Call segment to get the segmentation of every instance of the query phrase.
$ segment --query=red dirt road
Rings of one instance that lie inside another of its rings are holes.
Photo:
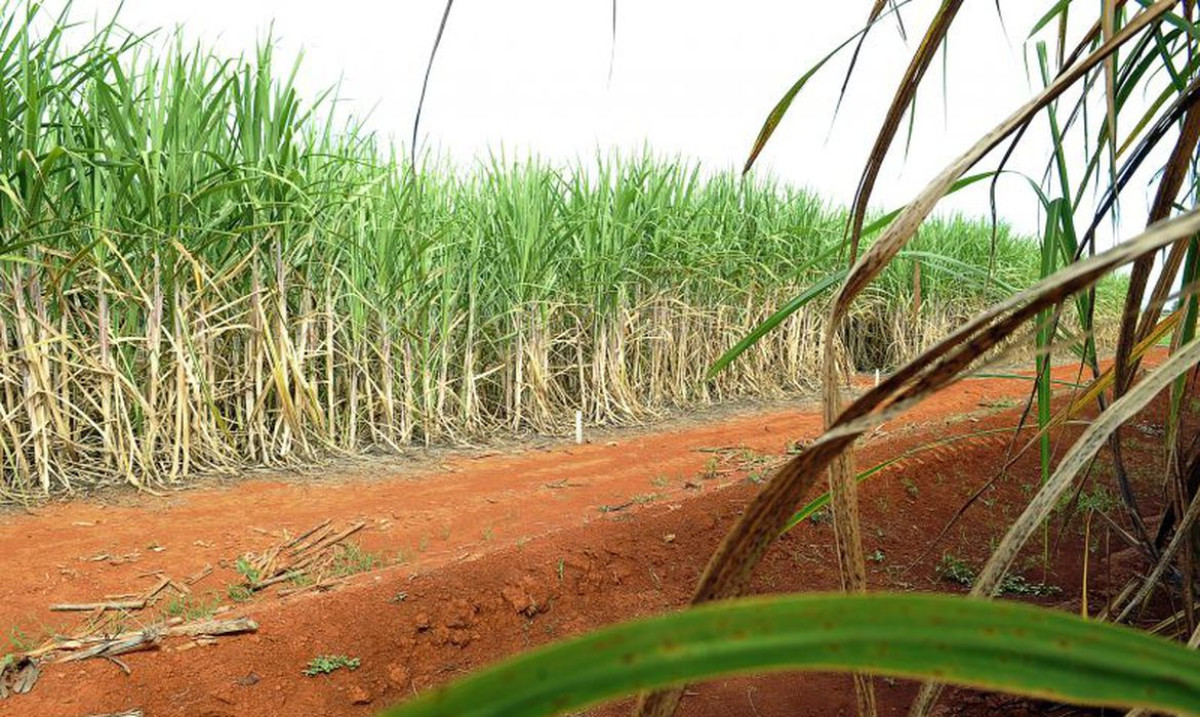
[[[150,588],[163,575],[181,580],[211,565],[214,571],[192,589],[225,596],[227,586],[240,580],[232,566],[237,555],[264,549],[323,521],[368,523],[357,542],[390,565],[354,577],[334,592],[278,598],[271,591],[227,614],[253,616],[260,632],[189,650],[168,641],[161,650],[123,656],[131,674],[104,660],[47,666],[32,693],[0,701],[0,715],[78,716],[141,707],[147,715],[364,715],[516,651],[607,623],[682,606],[715,544],[757,488],[746,479],[760,455],[781,456],[792,441],[816,435],[821,421],[813,412],[775,411],[657,433],[618,436],[613,442],[477,458],[455,457],[435,471],[397,474],[382,462],[308,478],[251,478],[228,486],[125,499],[118,505],[82,500],[0,516],[0,555],[4,555],[5,579],[0,586],[0,626],[37,643],[47,632],[69,630],[79,617],[47,611],[50,603],[91,601]],[[948,589],[933,569],[944,552],[977,562],[1029,495],[1027,458],[955,527],[925,562],[908,569],[969,494],[993,475],[1009,448],[1011,433],[982,436],[907,461],[863,485],[863,514],[873,583],[894,589]],[[864,468],[934,439],[1015,425],[1014,403],[1030,390],[1025,380],[970,379],[933,398],[864,441],[859,465]],[[826,715],[853,711],[848,679],[839,676],[789,675],[725,680],[697,687],[685,700],[683,714]],[[830,525],[806,522],[778,543],[757,575],[756,592],[834,589],[838,581]],[[1030,580],[1053,582],[1063,593],[1049,601],[1069,604],[1080,592],[1076,566],[1060,563],[1027,574]],[[314,678],[301,676],[307,662],[321,653],[360,657],[361,668]],[[879,682],[886,713],[900,714],[912,687],[902,682]],[[1103,605],[1108,581],[1093,562],[1092,603]],[[1059,553],[1074,555],[1083,538],[1065,530]],[[127,629],[157,616],[129,617]],[[1075,372],[1065,368],[1057,377],[1070,381]]]

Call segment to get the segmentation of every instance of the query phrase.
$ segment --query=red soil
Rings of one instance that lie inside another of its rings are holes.
[[[682,607],[710,553],[758,487],[745,479],[750,466],[714,448],[739,448],[780,457],[790,442],[817,434],[820,419],[812,412],[772,411],[585,446],[566,445],[522,454],[451,458],[438,469],[417,474],[380,462],[312,478],[255,477],[220,487],[106,501],[78,500],[0,517],[0,555],[4,555],[5,579],[0,586],[0,627],[35,635],[69,628],[79,618],[46,610],[51,603],[96,601],[106,595],[144,591],[162,574],[180,579],[211,565],[216,569],[193,588],[221,594],[240,579],[232,567],[236,556],[265,548],[325,520],[368,522],[358,542],[392,564],[354,577],[334,592],[278,598],[270,592],[228,613],[253,616],[260,624],[259,633],[185,651],[169,640],[161,650],[122,656],[130,675],[104,659],[47,666],[32,693],[0,701],[0,715],[71,716],[141,707],[147,715],[364,715],[525,648],[616,621]],[[889,589],[957,590],[937,576],[936,565],[944,553],[978,565],[1038,481],[1036,451],[1025,455],[936,545],[930,541],[972,492],[991,479],[1009,455],[1012,431],[961,441],[890,467],[862,486],[864,540],[874,586]],[[1015,425],[1019,411],[1006,407],[1027,396],[1029,381],[972,378],[938,395],[864,441],[858,464],[862,469],[932,440]],[[727,679],[691,688],[682,715],[834,715],[854,712],[848,677],[810,674]],[[777,542],[756,575],[755,592],[829,590],[838,584],[831,525],[807,521]],[[1078,519],[1062,530],[1047,568],[1039,558],[1022,567],[1029,582],[1057,585],[1063,592],[1043,602],[1070,607],[1079,602],[1082,537]],[[1129,556],[1115,553],[1093,555],[1087,586],[1093,613],[1108,598],[1110,572],[1128,569]],[[360,657],[361,668],[309,679],[300,672],[319,653]],[[910,683],[878,680],[884,714],[901,714],[914,690]],[[958,691],[948,702],[972,714],[995,713],[1009,702]],[[1132,461],[1157,461],[1153,438],[1128,430]],[[621,714],[620,705],[599,709],[600,714]],[[1016,701],[1014,714],[1037,707]]]

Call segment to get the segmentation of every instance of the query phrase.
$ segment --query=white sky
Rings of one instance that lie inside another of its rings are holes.
[[[462,165],[502,148],[511,156],[532,152],[561,164],[611,148],[651,148],[657,153],[699,160],[709,169],[740,167],[767,112],[793,81],[863,23],[871,1],[815,2],[752,0],[648,0],[619,3],[614,67],[610,84],[610,0],[457,0],[435,65],[421,129],[424,146],[450,155]],[[283,60],[304,48],[302,86],[312,93],[340,80],[347,111],[370,115],[368,126],[407,145],[427,58],[444,5],[443,0],[370,1],[248,0],[125,0],[122,24],[137,31],[182,26],[186,34],[226,54],[248,53],[273,24]],[[947,63],[935,62],[920,98],[911,154],[904,156],[903,140],[893,150],[878,183],[873,205],[890,209],[908,200],[942,167],[1037,90],[1026,72],[1024,38],[1046,3],[1006,2],[1003,26],[992,2],[966,3],[952,32]],[[906,44],[890,20],[872,31],[836,124],[831,115],[850,54],[837,58],[803,91],[761,159],[758,169],[842,203],[849,201],[893,90],[937,2],[916,0],[901,11],[909,36]],[[1020,179],[1007,179],[1001,185],[1001,214],[1025,232],[1039,228],[1034,200]],[[945,207],[982,215],[988,211],[986,183],[946,201]],[[1046,124],[1035,122],[1037,136],[1019,167],[1040,176]],[[108,17],[118,0],[76,0],[76,18]],[[1129,186],[1124,212],[1136,227],[1144,220],[1144,185]],[[950,101],[942,102],[943,81]]]

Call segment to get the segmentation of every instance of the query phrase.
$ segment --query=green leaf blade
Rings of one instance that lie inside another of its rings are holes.
[[[730,601],[608,628],[524,654],[449,687],[440,688],[385,713],[389,717],[549,715],[648,689],[730,674],[787,670],[856,671],[945,682],[1079,704],[1127,707],[1140,706],[1185,714],[1200,714],[1200,655],[1177,644],[1129,629],[1092,622],[1067,613],[1010,602],[976,600],[946,595],[877,593],[868,595],[828,595],[780,596]]]

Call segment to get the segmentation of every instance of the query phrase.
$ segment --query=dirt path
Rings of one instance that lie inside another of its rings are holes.
[[[213,646],[183,650],[169,643],[163,650],[124,657],[130,674],[103,660],[49,666],[31,694],[0,701],[0,713],[76,716],[142,706],[148,715],[364,714],[520,649],[620,619],[671,608],[683,604],[708,555],[755,488],[751,481],[793,441],[816,435],[820,422],[814,413],[778,412],[729,418],[716,424],[522,454],[447,460],[442,471],[396,477],[362,468],[323,480],[254,478],[228,487],[187,491],[165,498],[140,496],[117,505],[82,500],[0,517],[0,548],[6,575],[0,586],[0,627],[34,643],[39,633],[69,628],[79,617],[48,612],[50,603],[94,601],[106,595],[144,591],[163,575],[180,578],[213,568],[193,589],[221,596],[239,579],[232,562],[245,551],[258,551],[325,520],[367,523],[357,542],[389,566],[356,576],[332,593],[277,598],[270,593],[229,613],[252,615],[262,626],[256,635],[222,640]],[[1003,483],[987,496],[987,509],[956,526],[930,562],[906,569],[927,548],[930,536],[1003,459],[1011,436],[991,434],[907,462],[864,486],[864,518],[875,581],[899,589],[944,589],[933,568],[944,551],[976,561],[1029,492],[1028,483]],[[864,441],[862,468],[933,439],[1014,425],[1013,405],[1028,392],[1028,380],[970,379],[932,399]],[[742,678],[706,685],[688,699],[686,714],[837,714],[853,706],[841,677]],[[831,528],[824,523],[804,524],[780,542],[759,574],[758,591],[832,589],[837,583]],[[315,678],[300,675],[306,663],[320,653],[360,657],[362,668]],[[1037,579],[1060,579],[1061,600],[1071,599],[1072,567],[1060,566]],[[900,707],[909,685],[882,684],[889,710]],[[1107,582],[1096,578],[1088,588],[1103,592]]]

